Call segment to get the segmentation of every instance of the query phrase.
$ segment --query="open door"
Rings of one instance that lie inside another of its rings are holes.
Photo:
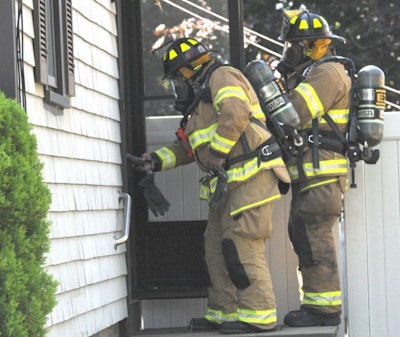
[[[174,38],[190,36],[200,40],[219,55],[224,62],[229,62],[229,23],[223,18],[228,18],[228,1],[208,0],[206,8],[203,1],[161,1],[162,9],[152,1],[121,1],[120,5],[123,54],[124,58],[122,69],[125,91],[124,120],[122,121],[126,139],[126,151],[138,155],[146,151],[151,151],[174,140],[181,116],[174,108],[174,98],[169,81],[162,81],[163,69],[161,61],[151,54],[153,49]],[[203,257],[203,234],[205,230],[208,206],[199,200],[199,180],[202,175],[195,164],[156,174],[156,183],[172,206],[167,214],[158,218],[148,212],[142,191],[138,184],[142,174],[128,169],[127,174],[129,193],[132,197],[132,218],[129,244],[130,297],[137,299],[205,297],[209,281]]]
[[[174,98],[169,81],[162,81],[163,71],[162,63],[152,55],[151,51],[170,39],[186,36],[194,37],[202,42],[225,62],[242,69],[244,64],[242,0],[227,0],[161,1],[162,10],[151,0],[133,0],[129,1],[117,1],[119,34],[120,38],[122,105],[121,109],[122,144],[123,151],[138,155],[146,151],[152,151],[163,145],[173,141],[182,116],[174,108]],[[195,302],[195,310],[202,310],[209,283],[208,275],[203,257],[203,236],[206,225],[208,206],[205,202],[199,200],[199,181],[203,174],[194,163],[180,168],[156,173],[156,183],[171,204],[169,212],[161,217],[155,217],[152,213],[148,212],[142,191],[138,184],[141,175],[128,167],[125,174],[129,193],[132,197],[131,228],[127,246],[129,305],[129,316],[125,329],[130,333],[146,327],[146,305],[166,300]],[[181,324],[185,325],[184,317],[180,317]],[[187,309],[193,311],[193,307],[188,305]]]
[[[136,238],[137,286],[137,297],[141,299],[158,298],[174,298],[205,297],[209,281],[203,255],[203,235],[206,225],[208,206],[199,199],[199,180],[203,175],[195,164],[156,174],[156,182],[171,205],[168,213],[164,216],[156,218],[152,213],[145,214],[143,218],[137,221],[135,234]],[[211,15],[198,10],[202,1],[185,2],[177,1],[162,1],[162,10],[151,3],[143,3],[141,8],[142,26],[144,84],[143,101],[143,112],[145,117],[146,143],[147,151],[152,151],[175,140],[175,134],[182,116],[174,108],[174,98],[169,81],[162,81],[163,72],[162,61],[152,56],[151,51],[173,38],[189,36],[204,41],[211,50],[224,50],[221,56],[227,58],[228,44],[228,34],[221,30],[227,22],[221,22]],[[212,11],[219,10],[216,14],[227,17],[227,1],[207,1]],[[205,35],[214,36],[215,40],[211,39]]]

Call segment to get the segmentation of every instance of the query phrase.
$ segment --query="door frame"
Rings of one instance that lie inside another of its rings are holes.
[[[138,177],[129,166],[126,160],[126,153],[143,153],[146,149],[146,123],[144,113],[144,83],[142,27],[141,10],[141,0],[128,1],[120,0],[115,0],[117,16],[120,80],[121,146],[123,187],[132,197],[131,223],[126,255],[128,271],[127,281],[128,295],[128,319],[122,323],[121,328],[129,333],[140,330],[141,311],[136,289],[138,284],[136,274],[138,267],[136,254],[135,231],[135,225],[139,219],[148,219],[147,208],[143,199],[137,197],[138,183]],[[243,0],[228,0],[230,55],[230,64],[242,70],[245,64],[243,25]]]

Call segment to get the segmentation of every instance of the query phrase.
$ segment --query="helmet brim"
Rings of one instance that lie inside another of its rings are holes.
[[[176,68],[172,69],[166,74],[162,77],[162,80],[173,78],[174,76],[171,77],[171,74],[172,75],[178,71],[181,67],[184,67],[188,65],[202,56],[211,52],[208,50],[203,53],[201,53],[187,60],[181,64],[180,63],[179,67],[174,67]]]
[[[292,42],[307,40],[315,40],[323,38],[332,39],[337,40],[345,44],[346,43],[346,39],[343,37],[332,33],[328,36],[317,36],[319,37],[313,36],[303,36],[295,38],[285,39],[285,37],[281,35],[277,37],[278,41],[285,42],[285,41]]]

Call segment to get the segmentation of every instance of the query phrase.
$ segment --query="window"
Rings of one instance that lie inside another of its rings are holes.
[[[34,43],[35,53],[35,81],[44,84],[45,101],[50,107],[54,107],[59,111],[69,107],[69,97],[74,96],[75,92],[73,49],[72,12],[72,0],[34,0],[34,15],[35,37]]]
[[[174,107],[175,99],[168,81],[162,81],[163,67],[159,59],[152,56],[151,51],[170,40],[182,37],[192,37],[199,40],[211,50],[217,51],[212,56],[219,57],[223,63],[229,62],[229,36],[227,23],[219,18],[223,17],[228,18],[228,1],[214,0],[195,0],[191,1],[175,1],[163,2],[161,11],[159,7],[155,6],[153,1],[141,1],[141,13],[143,50],[144,92],[144,111],[146,116],[181,115]]]

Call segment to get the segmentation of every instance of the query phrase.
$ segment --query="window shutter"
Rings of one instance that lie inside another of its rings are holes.
[[[73,43],[73,36],[72,13],[72,0],[66,0],[65,3],[63,16],[64,16],[65,27],[64,28],[65,34],[64,45],[65,55],[64,59],[66,64],[65,63],[66,75],[66,94],[69,96],[75,96],[75,87],[74,66]]]
[[[35,0],[34,11],[35,43],[34,41],[35,55],[35,81],[44,84],[48,84],[48,58],[47,49],[46,16],[46,0]]]

